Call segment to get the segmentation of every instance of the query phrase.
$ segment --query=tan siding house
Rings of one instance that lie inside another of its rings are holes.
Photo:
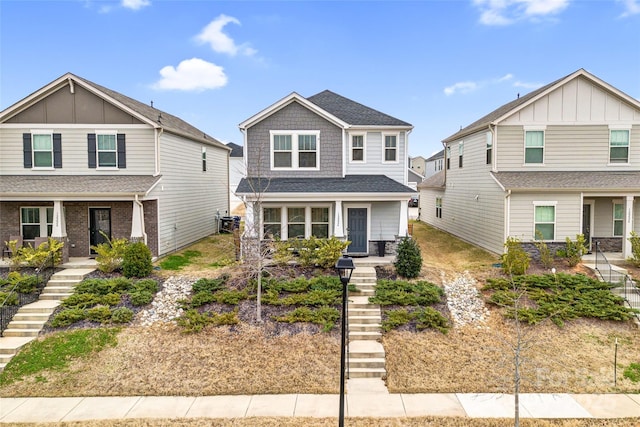
[[[102,232],[110,238],[125,237],[146,242],[155,256],[160,256],[215,232],[215,214],[229,212],[228,181],[228,147],[176,117],[72,74],[66,74],[0,113],[0,243],[9,240],[10,236],[22,236],[27,245],[39,237],[50,236],[65,241],[65,256],[84,257],[92,255],[91,246],[105,241]],[[206,168],[202,163],[206,152]]]
[[[638,208],[640,195],[640,102],[584,70],[580,70],[502,106],[444,140],[446,158],[445,169],[439,178],[427,180],[419,186],[422,220],[494,252],[501,253],[507,237],[515,237],[527,243],[541,236],[545,241],[560,244],[568,237],[575,239],[576,234],[584,234],[590,246],[596,241],[606,252],[620,252],[623,257],[630,256],[630,243],[627,239],[632,231],[640,231]],[[424,211],[436,209],[425,204],[434,203],[439,197],[443,206],[441,218]],[[463,165],[459,164],[460,143],[464,146]],[[479,205],[482,200],[487,200],[487,205]]]

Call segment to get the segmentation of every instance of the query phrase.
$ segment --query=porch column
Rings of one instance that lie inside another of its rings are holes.
[[[399,225],[398,236],[408,236],[408,203],[405,201],[400,201],[400,208],[401,206],[400,212]]]
[[[244,236],[254,238],[258,236],[258,229],[254,223],[255,219],[254,210],[254,203],[245,201],[245,219]]]
[[[141,241],[147,244],[147,236],[145,232],[144,219],[144,211],[143,206],[136,196],[135,200],[133,201],[132,220],[132,224],[130,240],[133,242],[139,242]]]
[[[631,242],[627,239],[630,237],[630,233],[634,230],[633,220],[634,216],[634,196],[626,196],[625,210],[624,237],[622,244],[623,258],[626,259],[632,256],[632,251]]]
[[[335,200],[334,223],[334,231],[333,233],[335,237],[340,238],[345,237],[344,230],[343,222],[342,201],[340,200]]]
[[[67,235],[66,228],[66,221],[62,204],[62,200],[54,200],[53,215],[53,220],[51,237],[63,243],[62,254],[62,263],[68,262],[69,258],[69,251]]]

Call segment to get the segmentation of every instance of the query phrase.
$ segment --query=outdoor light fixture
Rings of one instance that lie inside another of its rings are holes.
[[[343,285],[342,294],[342,305],[341,328],[341,338],[340,391],[339,416],[339,427],[344,427],[344,421],[345,377],[346,365],[345,361],[346,355],[346,319],[347,297],[348,284],[350,280],[353,271],[355,267],[352,259],[346,255],[344,255],[336,262],[335,269]]]

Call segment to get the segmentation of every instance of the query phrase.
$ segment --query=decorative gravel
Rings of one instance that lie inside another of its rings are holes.
[[[443,273],[442,278],[445,294],[447,298],[447,305],[455,327],[470,325],[479,325],[485,322],[489,315],[489,312],[484,303],[476,286],[476,282],[466,270],[463,274],[451,281],[447,281]]]
[[[156,322],[175,322],[175,319],[182,315],[183,309],[179,307],[178,301],[187,298],[191,292],[193,283],[195,283],[196,279],[180,276],[176,277],[172,276],[164,282],[163,289],[156,294],[150,308],[140,311],[137,316],[137,321],[144,326],[148,326]]]

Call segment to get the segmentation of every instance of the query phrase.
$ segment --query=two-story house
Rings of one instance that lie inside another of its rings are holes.
[[[282,239],[335,236],[349,240],[348,254],[357,255],[376,254],[377,241],[386,241],[391,246],[402,236],[406,236],[408,228],[408,200],[415,191],[408,187],[408,137],[413,125],[328,91],[324,91],[308,98],[293,93],[239,124],[244,137],[244,159],[248,176],[241,181],[236,192],[245,201],[247,231],[255,230],[261,239],[277,238]]]
[[[503,253],[503,243],[511,236],[529,244],[536,238],[559,244],[584,233],[589,245],[596,239],[604,251],[619,252],[626,258],[631,255],[629,237],[631,230],[640,231],[640,102],[586,71],[580,70],[505,104],[444,140],[445,150],[445,169],[420,184],[421,220],[496,253]]]
[[[51,236],[66,242],[64,256],[85,257],[92,255],[91,246],[103,242],[103,234],[110,238],[125,237],[146,242],[155,256],[169,253],[217,231],[215,213],[229,211],[228,169],[230,149],[210,136],[176,117],[70,73],[53,81],[0,113],[0,243],[9,240],[10,236],[21,236],[26,244],[33,243],[37,237]]]

